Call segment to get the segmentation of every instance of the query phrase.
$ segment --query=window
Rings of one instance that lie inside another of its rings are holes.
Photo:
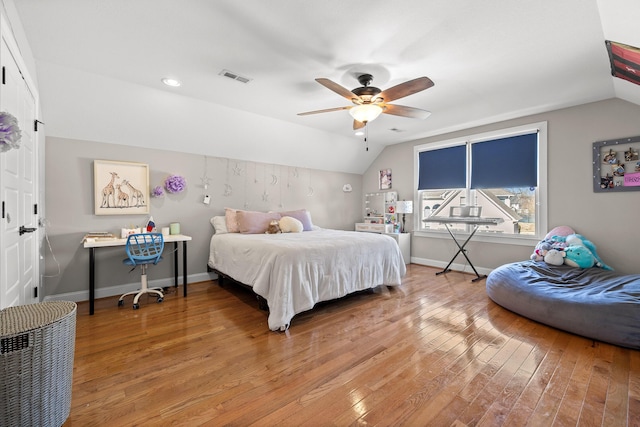
[[[480,207],[470,211],[478,213],[483,217],[502,218],[503,223],[493,226],[484,226],[477,232],[485,235],[512,238],[532,237],[538,239],[546,233],[546,122],[507,129],[414,147],[417,189],[416,200],[417,232],[437,232],[445,229],[442,223],[423,221],[433,216],[444,217],[451,216],[451,207],[470,206]],[[470,232],[469,224],[451,224],[450,228],[463,232]]]

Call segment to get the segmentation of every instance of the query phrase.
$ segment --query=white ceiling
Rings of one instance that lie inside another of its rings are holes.
[[[303,126],[315,140],[318,135],[357,147],[357,160],[348,160],[355,166],[341,166],[337,169],[362,173],[374,158],[365,159],[361,137],[354,136],[351,117],[346,111],[299,117],[299,112],[349,105],[346,100],[313,80],[324,76],[350,89],[360,86],[354,76],[364,71],[374,75],[374,85],[383,89],[419,76],[427,76],[435,82],[435,87],[393,102],[432,111],[426,121],[383,115],[369,125],[369,140],[375,146],[374,155],[387,145],[473,126],[613,97],[617,97],[640,104],[640,87],[612,77],[604,42],[605,38],[640,47],[640,6],[636,0],[399,0],[315,0],[221,0],[14,0],[38,68],[44,116],[56,121],[56,103],[45,98],[56,81],[42,76],[42,70],[64,69],[174,94],[246,112],[245,125],[251,127],[251,117],[258,115],[292,124],[296,134]],[[331,162],[337,162],[335,152],[319,154],[311,166],[332,170]],[[229,147],[219,151],[225,156],[251,159],[251,146],[239,145],[238,152]],[[218,75],[223,68],[253,79],[246,85]],[[48,128],[63,136],[73,136],[72,124],[47,123]],[[184,84],[179,89],[164,87],[159,80],[166,75],[180,79]],[[184,152],[204,152],[201,140],[185,141]],[[297,143],[284,137],[278,149],[283,151]]]

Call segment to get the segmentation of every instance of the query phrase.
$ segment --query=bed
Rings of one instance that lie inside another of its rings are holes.
[[[640,349],[640,275],[625,275],[600,268],[578,268],[566,265],[554,265],[530,260],[503,265],[490,273],[486,280],[487,295],[496,303],[514,312],[536,321],[589,338],[625,347]]]
[[[392,237],[379,234],[315,228],[310,232],[271,234],[215,233],[211,239],[208,265],[213,271],[248,286],[259,296],[265,299],[269,309],[268,322],[270,330],[286,330],[295,315],[313,308],[316,303],[340,298],[352,293],[382,286],[399,286],[406,271],[405,263],[396,241]]]

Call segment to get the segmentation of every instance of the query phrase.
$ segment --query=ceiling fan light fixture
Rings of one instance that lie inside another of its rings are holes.
[[[352,107],[349,110],[350,115],[357,121],[363,123],[367,123],[372,121],[376,119],[382,112],[383,108],[378,105],[374,104],[363,104]]]

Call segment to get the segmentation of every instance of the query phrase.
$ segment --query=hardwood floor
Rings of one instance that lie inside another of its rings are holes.
[[[190,285],[187,299],[173,290],[161,305],[142,297],[140,310],[132,310],[129,299],[124,307],[117,307],[117,297],[97,300],[95,316],[88,316],[88,303],[79,303],[71,415],[64,426],[200,425],[273,426],[337,426],[358,425],[457,426],[640,425],[640,352],[593,341],[539,324],[505,310],[487,299],[484,282],[470,283],[471,276],[456,272],[435,277],[436,269],[410,264],[402,287],[360,294],[322,305],[295,317],[287,333],[269,332],[266,312],[259,310],[254,296],[240,287],[209,282]]]

